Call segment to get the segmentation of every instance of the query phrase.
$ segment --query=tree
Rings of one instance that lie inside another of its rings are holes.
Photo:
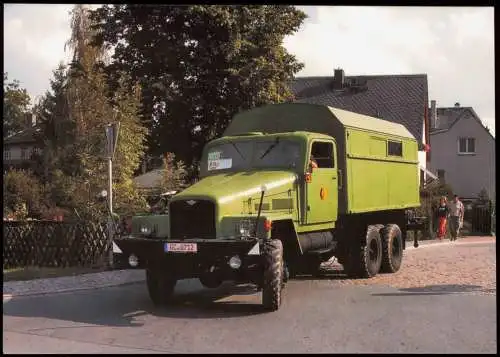
[[[3,198],[4,210],[4,215],[8,212],[13,212],[19,220],[28,217],[37,218],[41,216],[45,208],[43,204],[44,200],[45,188],[30,171],[18,170],[14,169],[6,172],[4,176]]]
[[[139,165],[144,149],[146,130],[142,125],[138,117],[141,99],[141,92],[138,86],[130,86],[131,81],[122,73],[116,73],[116,87],[113,91],[109,90],[107,76],[100,64],[106,61],[104,50],[92,44],[90,40],[93,35],[87,9],[84,5],[77,5],[73,8],[71,21],[72,31],[67,45],[73,52],[73,60],[67,69],[61,65],[54,73],[54,78],[51,82],[51,92],[46,94],[37,109],[42,121],[39,142],[43,149],[43,160],[47,182],[50,182],[50,195],[54,204],[72,211],[76,209],[83,218],[89,218],[106,215],[107,210],[104,204],[97,202],[96,194],[107,187],[107,161],[104,155],[105,141],[105,127],[109,122],[117,121],[121,122],[120,133],[113,164],[114,207],[119,211],[133,209],[137,206],[145,205],[145,202],[135,189],[132,180],[132,175]]]
[[[142,119],[151,129],[148,143],[150,156],[160,156],[167,152],[174,152],[178,158],[189,166],[200,158],[203,145],[215,137],[221,135],[235,113],[259,105],[290,100],[292,95],[286,84],[303,67],[282,45],[283,38],[297,31],[307,15],[293,6],[261,5],[244,6],[238,5],[225,6],[203,5],[181,6],[159,5],[151,6],[126,4],[122,5],[105,5],[91,14],[96,23],[95,43],[114,48],[113,62],[105,68],[113,83],[117,73],[124,71],[130,74],[131,83],[139,82],[143,90],[142,108]]]
[[[90,197],[95,197],[95,193],[107,186],[107,177],[106,160],[104,160],[105,134],[105,125],[113,121],[121,122],[120,133],[113,166],[114,184],[116,195],[114,202],[118,210],[131,206],[134,201],[139,206],[145,203],[135,190],[132,180],[132,176],[135,170],[139,165],[144,149],[144,139],[147,131],[140,123],[137,113],[140,109],[141,93],[138,86],[134,85],[127,87],[123,84],[132,82],[122,73],[116,73],[117,86],[113,92],[109,90],[106,74],[99,64],[106,62],[105,52],[102,46],[96,46],[90,42],[95,33],[91,26],[91,21],[88,16],[89,12],[83,5],[75,5],[72,14],[72,33],[68,45],[73,52],[73,61],[70,68],[66,90],[70,116],[75,126],[75,138],[73,146],[77,155],[79,171],[76,173],[79,180],[89,187]]]
[[[177,190],[181,189],[186,184],[187,172],[186,168],[182,161],[175,161],[175,155],[172,153],[167,153],[163,161],[163,178],[161,184],[161,188],[163,192]]]
[[[8,83],[8,74],[4,72],[4,80],[3,84],[4,92],[3,121],[3,128],[4,138],[27,127],[26,114],[29,110],[31,99],[25,88],[21,88],[19,80],[14,80]]]
[[[76,153],[73,147],[75,140],[75,122],[71,120],[66,92],[68,76],[66,66],[60,64],[58,68],[53,72],[53,78],[50,83],[52,89],[44,94],[39,103],[34,109],[38,119],[38,124],[40,131],[36,133],[37,146],[43,149],[39,158],[38,170],[40,175],[44,177],[45,181],[49,181],[53,173],[60,169],[66,175],[74,175],[78,169],[78,163],[76,160]]]

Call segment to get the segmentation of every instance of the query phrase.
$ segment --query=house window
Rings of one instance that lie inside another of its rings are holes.
[[[467,138],[463,137],[458,139],[458,153],[461,154],[470,154],[475,153],[475,138]]]
[[[11,153],[9,149],[8,149],[4,151],[4,160],[10,160],[11,158]]]
[[[334,168],[335,166],[333,154],[333,144],[326,142],[314,142],[311,149],[311,154],[314,158],[318,165],[318,168]]]
[[[402,142],[390,141],[389,139],[388,144],[388,156],[397,156],[402,157]]]

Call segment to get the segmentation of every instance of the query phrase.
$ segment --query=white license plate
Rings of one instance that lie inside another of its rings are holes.
[[[165,243],[164,248],[165,252],[169,252],[188,253],[196,253],[197,251],[197,244],[195,243]]]

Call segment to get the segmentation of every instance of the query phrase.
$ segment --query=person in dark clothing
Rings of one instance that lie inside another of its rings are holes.
[[[448,207],[446,197],[442,196],[440,200],[440,203],[437,209],[438,225],[438,229],[437,236],[439,240],[442,240],[445,236],[446,234],[447,220],[450,212]]]

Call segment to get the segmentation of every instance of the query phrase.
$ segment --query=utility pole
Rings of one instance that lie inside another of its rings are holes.
[[[109,261],[110,267],[113,267],[113,239],[115,226],[113,220],[113,202],[112,171],[112,162],[113,160],[119,133],[120,123],[118,122],[116,123],[108,124],[105,129],[106,135],[106,151],[108,162],[108,206],[109,210],[108,227],[108,233]]]

